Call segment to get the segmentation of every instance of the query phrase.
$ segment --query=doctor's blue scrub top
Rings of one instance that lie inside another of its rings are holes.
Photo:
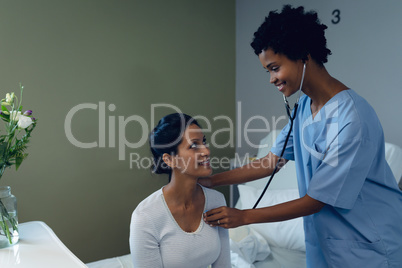
[[[311,100],[306,94],[299,100],[299,107],[290,138],[284,154],[284,159],[295,160],[300,196],[307,195],[326,204],[318,213],[304,217],[307,267],[315,267],[319,268],[330,267],[402,267],[402,193],[385,159],[385,145],[382,127],[373,108],[353,90],[349,89],[340,92],[327,102],[313,119],[310,106]],[[276,155],[280,155],[287,134],[290,127],[290,121],[279,135],[271,151]]]

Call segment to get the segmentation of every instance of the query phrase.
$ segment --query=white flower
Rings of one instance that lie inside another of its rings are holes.
[[[15,121],[19,121],[21,115],[21,111],[11,111],[10,114],[10,120]]]
[[[19,128],[25,129],[30,126],[33,122],[32,118],[22,115],[21,116],[20,114],[19,119],[17,124]]]
[[[6,96],[6,102],[8,103],[12,103],[14,99],[15,95],[14,93],[7,93]]]
[[[30,126],[33,122],[32,118],[21,114],[21,111],[11,111],[10,114],[10,120],[14,121],[18,121],[17,124],[18,127],[24,129]]]

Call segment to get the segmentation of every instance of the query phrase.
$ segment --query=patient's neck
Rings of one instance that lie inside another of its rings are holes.
[[[163,196],[170,211],[175,220],[182,230],[186,232],[193,232],[197,230],[202,222],[201,217],[205,207],[205,197],[201,186],[197,184],[197,179],[192,179],[194,178],[183,180],[179,179],[172,176],[171,182],[163,188]]]
[[[189,208],[193,206],[200,201],[200,195],[202,191],[201,187],[197,183],[197,179],[182,178],[172,175],[171,181],[163,189],[164,196],[166,201],[175,206],[184,206],[184,208]]]

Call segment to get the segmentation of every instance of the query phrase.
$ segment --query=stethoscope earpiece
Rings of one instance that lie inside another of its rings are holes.
[[[288,116],[291,122],[290,126],[289,131],[286,138],[279,158],[271,175],[271,176],[268,181],[260,196],[253,207],[253,209],[255,209],[264,195],[270,184],[274,176],[278,169],[278,167],[282,158],[288,142],[293,126],[293,123],[297,113],[298,106],[299,100],[301,93],[302,85],[304,80],[306,65],[305,61],[303,61],[304,63],[303,68],[302,77],[299,89],[299,95],[293,109],[293,117],[291,114],[292,110],[291,110],[287,99],[285,95],[283,95],[285,105]]]
[[[285,95],[283,95],[285,106],[288,116],[290,120],[294,120],[294,119],[296,115],[296,110],[298,106],[298,105],[302,90],[302,87],[304,80],[306,66],[306,62],[304,60],[302,76],[301,82],[299,88],[299,94],[297,98],[296,102],[293,109],[294,110],[293,117],[292,119],[291,112],[292,111],[289,105],[289,103]]]

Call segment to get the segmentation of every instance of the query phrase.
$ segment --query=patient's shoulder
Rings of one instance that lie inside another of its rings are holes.
[[[138,204],[134,211],[135,214],[140,214],[146,212],[144,213],[148,214],[151,212],[149,211],[154,211],[154,210],[162,205],[162,196],[161,198],[162,193],[162,189],[160,189],[151,194]]]
[[[220,192],[216,190],[208,188],[201,186],[205,194],[207,202],[207,206],[211,205],[212,206],[218,207],[219,206],[226,206],[226,201],[224,195]]]
[[[164,219],[163,206],[163,202],[161,197],[162,193],[162,189],[156,191],[140,202],[133,212],[131,217],[130,230],[131,234],[138,235],[138,232],[150,234],[155,237],[158,237],[159,231],[157,223],[161,222],[165,222]]]

